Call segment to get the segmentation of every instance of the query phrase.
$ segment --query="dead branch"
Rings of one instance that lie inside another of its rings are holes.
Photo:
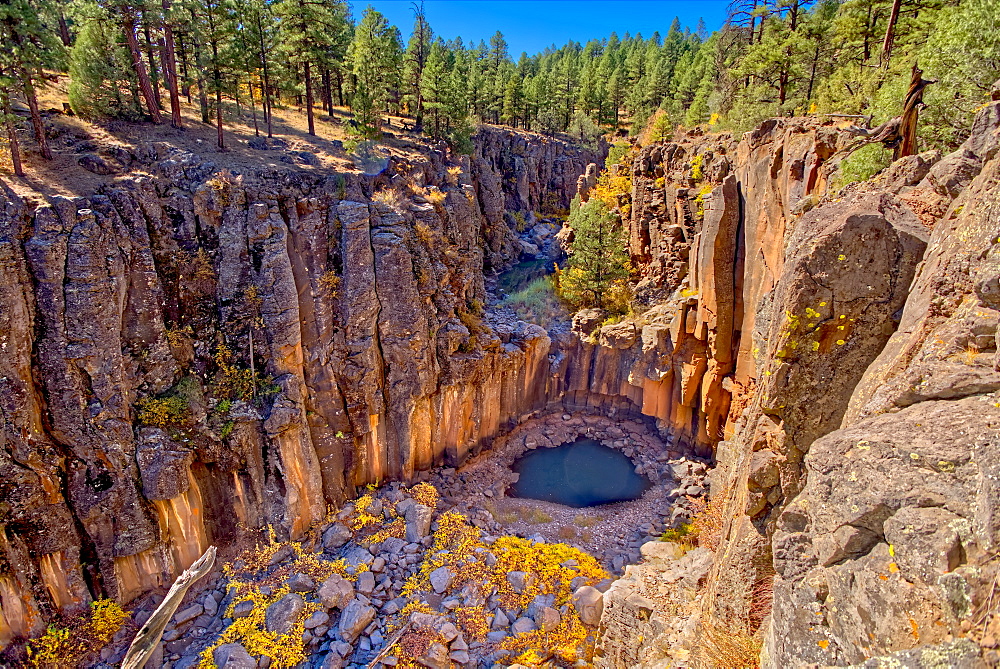
[[[216,557],[216,546],[210,546],[206,552],[176,579],[163,601],[139,631],[131,644],[121,665],[122,669],[142,669],[155,650],[169,621],[172,617],[189,589],[194,583],[211,571]]]

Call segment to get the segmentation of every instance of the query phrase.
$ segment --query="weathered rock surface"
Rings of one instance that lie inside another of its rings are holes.
[[[100,595],[127,602],[145,590],[166,585],[211,544],[224,545],[238,538],[240,523],[252,529],[272,525],[281,537],[297,537],[365,482],[410,476],[444,460],[455,463],[544,401],[549,339],[537,328],[523,329],[502,343],[484,325],[473,333],[464,325],[482,322],[483,270],[501,269],[517,259],[508,212],[552,212],[569,205],[579,175],[600,156],[565,142],[489,127],[480,130],[471,162],[434,149],[414,165],[395,161],[377,176],[277,169],[239,175],[165,145],[134,154],[126,150],[86,158],[98,173],[127,172],[139,160],[145,175],[125,175],[90,197],[23,200],[4,190],[0,200],[0,376],[4,418],[0,428],[0,520],[11,537],[0,552],[4,622],[0,640],[39,631],[57,610],[74,611]],[[409,184],[437,187],[446,197],[438,206],[414,197],[398,212],[370,200],[375,190]],[[347,541],[342,530],[331,530],[324,543],[332,551]]]
[[[667,344],[648,379],[670,359],[675,369],[668,420],[695,442],[714,447],[717,466],[710,477],[716,528],[699,585],[690,586],[688,603],[679,606],[669,588],[679,571],[671,549],[645,549],[649,563],[629,570],[606,596],[601,666],[658,666],[656,662],[711,663],[705,640],[710,634],[765,640],[764,666],[979,666],[985,656],[965,642],[950,646],[954,637],[969,636],[992,649],[983,616],[996,568],[987,559],[997,544],[995,471],[998,425],[1000,282],[998,206],[1000,105],[992,103],[978,113],[968,142],[951,157],[929,152],[897,162],[877,180],[852,185],[834,200],[824,191],[840,140],[835,129],[801,121],[769,121],[738,141],[722,136],[689,139],[643,150],[633,165],[632,253],[644,276],[638,294],[655,306],[644,319],[666,330]],[[688,190],[697,185],[691,160],[696,156],[710,190],[700,221]],[[638,605],[652,606],[653,627],[630,629]],[[773,609],[760,597],[774,589]]]

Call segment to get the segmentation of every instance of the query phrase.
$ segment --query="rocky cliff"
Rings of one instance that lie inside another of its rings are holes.
[[[293,169],[226,170],[164,144],[144,147],[145,161],[86,198],[44,198],[0,189],[0,403],[0,642],[37,631],[57,610],[71,610],[101,595],[126,602],[142,591],[168,583],[209,545],[233,546],[246,532],[269,525],[282,537],[299,537],[362,484],[409,477],[433,464],[456,463],[545,401],[548,336],[526,325],[499,336],[484,322],[484,276],[508,266],[521,252],[510,226],[514,211],[525,217],[567,208],[579,175],[600,156],[561,141],[484,127],[471,159],[431,148],[420,161],[395,158],[376,177],[354,172],[324,174]]]
[[[658,366],[674,387],[668,424],[715,455],[711,503],[703,515],[715,531],[682,559],[659,552],[627,572],[605,597],[604,666],[733,666],[762,651],[763,665],[777,667],[857,665],[883,657],[894,666],[977,666],[997,663],[993,607],[998,429],[997,280],[1000,102],[982,108],[963,148],[945,157],[933,151],[899,161],[872,180],[842,189],[829,187],[848,137],[829,122],[773,120],[740,138],[687,136],[642,151],[632,165],[631,253],[643,273],[637,295],[671,317],[669,359]]]
[[[604,595],[599,666],[742,666],[759,656],[767,667],[856,665],[888,657],[904,666],[997,664],[996,573],[1000,280],[999,101],[982,108],[965,145],[951,156],[930,152],[899,161],[873,180],[841,189],[834,180],[850,136],[834,121],[775,119],[740,137],[696,131],[633,152],[619,208],[628,235],[639,315],[607,325],[601,312],[586,311],[551,332],[488,309],[484,277],[510,266],[525,249],[516,232],[542,214],[565,212],[575,191],[594,187],[599,156],[557,140],[495,128],[481,130],[467,159],[431,146],[420,158],[396,156],[379,175],[283,169],[225,170],[164,144],[144,148],[137,167],[84,198],[47,198],[1,191],[0,361],[0,641],[39,630],[55,614],[105,595],[123,602],[167,582],[211,543],[234,549],[255,530],[271,526],[280,540],[303,537],[364,483],[409,479],[435,465],[459,465],[532,415],[561,424],[565,410],[656,425],[672,459],[692,452],[714,462],[707,508],[688,485],[672,492],[675,525],[696,514],[706,528],[695,549],[655,544]]]

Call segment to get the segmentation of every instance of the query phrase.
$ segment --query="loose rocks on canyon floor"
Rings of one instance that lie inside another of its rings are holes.
[[[367,664],[381,653],[380,665],[389,667],[410,659],[428,667],[503,663],[541,657],[569,663],[590,657],[601,612],[601,593],[612,583],[608,573],[587,553],[562,544],[502,535],[496,522],[474,522],[454,510],[460,490],[448,489],[454,495],[443,499],[436,488],[426,483],[409,488],[395,483],[364,494],[303,543],[264,542],[226,567],[227,578],[218,582],[214,590],[194,597],[217,604],[210,614],[200,603],[182,609],[164,635],[165,667],[190,666],[209,656],[222,666],[243,667],[248,656],[255,663],[307,661],[315,666],[338,667]],[[442,470],[434,476],[455,477],[455,470]],[[418,528],[409,519],[421,519]]]

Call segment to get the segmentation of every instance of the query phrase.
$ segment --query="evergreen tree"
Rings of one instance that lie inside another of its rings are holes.
[[[43,158],[51,160],[52,156],[47,140],[38,105],[35,84],[37,78],[44,68],[52,66],[61,59],[62,46],[53,30],[43,22],[43,17],[54,14],[48,0],[4,0],[0,5],[0,51],[0,69],[8,79],[16,80],[29,108],[35,140]]]
[[[583,204],[576,198],[571,205],[571,212],[567,223],[573,229],[573,239],[566,269],[559,273],[559,286],[561,294],[574,305],[604,308],[608,303],[609,294],[615,285],[629,277],[626,237],[619,216],[607,208],[601,200],[594,198]]]
[[[414,2],[414,27],[407,48],[405,56],[405,70],[404,75],[407,89],[405,98],[410,111],[415,116],[416,128],[419,132],[423,124],[424,104],[421,83],[430,53],[433,37],[432,30],[427,22],[422,0],[419,5]]]
[[[307,117],[308,133],[315,136],[313,66],[323,61],[328,64],[342,62],[346,55],[347,37],[350,33],[347,4],[342,0],[279,0],[273,5],[281,25],[280,36],[282,54],[295,65],[297,76],[304,88]]]
[[[351,104],[365,135],[374,137],[379,131],[378,115],[385,110],[399,88],[399,72],[402,59],[402,51],[398,31],[390,26],[384,15],[368,6],[356,30],[349,54],[352,70],[356,80],[356,88]]]
[[[145,4],[145,0],[104,0],[103,5],[109,14],[118,19],[125,38],[125,43],[149,120],[157,124],[162,123],[162,117],[160,113],[160,103],[145,63],[143,61],[138,34],[143,27],[140,21]]]
[[[86,119],[118,118],[128,120],[138,120],[142,115],[135,96],[130,93],[136,88],[134,71],[131,67],[129,53],[120,42],[118,31],[104,10],[94,6],[89,17],[84,20],[70,54],[68,95],[71,108],[78,115]]]

